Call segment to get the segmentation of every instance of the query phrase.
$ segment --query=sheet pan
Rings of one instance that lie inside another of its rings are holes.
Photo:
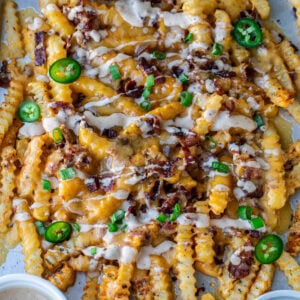
[[[296,20],[292,8],[288,2],[288,0],[269,0],[271,7],[271,17],[279,27],[281,27],[290,40],[300,49],[300,31],[296,26]],[[23,255],[21,252],[21,247],[17,246],[15,249],[11,250],[7,257],[6,261],[0,268],[0,276],[13,273],[24,273]],[[83,274],[78,273],[75,285],[69,289],[65,294],[69,300],[80,300],[81,298],[82,291],[85,281]],[[286,279],[282,272],[277,271],[272,286],[272,290],[285,289],[290,289]],[[198,274],[198,286],[203,287],[204,286],[207,291],[212,290],[215,282],[211,279]],[[37,0],[14,0],[18,5],[20,10],[31,7],[35,9],[38,12]],[[4,1],[0,0],[0,34],[1,32],[0,40],[6,39],[3,33],[2,14],[2,6]],[[300,125],[294,123],[293,130],[293,139],[300,139]],[[294,209],[300,200],[300,192],[292,197],[292,205]],[[0,87],[0,101],[4,99],[5,90]],[[287,235],[283,235],[284,240]],[[286,116],[284,117],[288,118],[290,117]]]

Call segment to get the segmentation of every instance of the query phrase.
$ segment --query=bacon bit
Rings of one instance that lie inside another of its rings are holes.
[[[251,265],[252,265],[254,261],[253,254],[253,249],[252,245],[250,241],[247,241],[241,249],[236,250],[233,255],[237,256],[240,260],[240,264],[234,264],[230,261],[229,266],[228,264],[228,269],[230,277],[234,279],[241,279],[247,276],[250,272]],[[252,250],[245,249],[246,247],[251,249]]]
[[[144,57],[141,57],[139,60],[139,66],[145,73],[147,75],[155,74],[156,72],[156,67],[152,65],[150,65]]]
[[[253,82],[254,78],[255,72],[249,65],[245,64],[241,69],[241,76],[244,81],[246,81]]]
[[[45,41],[46,33],[43,31],[39,31],[41,32],[35,32],[35,48],[34,52],[35,56],[35,66],[39,66],[43,65],[46,61],[46,48]]]
[[[61,101],[55,101],[57,102],[53,102],[49,104],[49,106],[53,113],[57,114],[60,110],[73,110],[73,105],[69,103]]]
[[[223,102],[223,105],[229,112],[233,112],[235,109],[235,102],[233,100],[227,99]]]
[[[162,177],[168,178],[173,176],[175,170],[175,166],[177,162],[181,160],[181,158],[176,158],[176,159],[165,161],[160,161],[150,160],[148,161],[149,165],[145,169],[146,176],[150,176],[156,174],[157,174]]]
[[[241,177],[244,179],[254,181],[252,180],[259,179],[260,179],[262,175],[261,173],[261,169],[255,168],[244,166],[243,169],[243,173]]]
[[[187,165],[189,164],[193,164],[196,163],[195,159],[191,153],[189,149],[190,148],[184,147],[182,147],[182,150],[184,154],[184,158]]]
[[[158,208],[159,211],[167,214],[171,213],[173,208],[175,205],[175,204],[179,202],[179,199],[177,194],[174,194],[168,198],[167,199],[163,201],[162,205]]]
[[[250,193],[249,192],[246,196],[250,198],[261,198],[263,195],[264,194],[263,187],[261,184],[260,186],[258,186],[256,190],[254,192]]]
[[[159,76],[155,77],[155,85],[157,85],[162,84],[166,82],[166,77],[164,76]]]
[[[118,132],[115,130],[111,128],[107,129],[104,129],[102,133],[102,135],[108,137],[106,138],[114,139],[118,136]]]
[[[160,232],[161,234],[169,237],[174,234],[176,233],[177,225],[176,223],[170,222],[163,222],[165,223],[161,223],[161,227]]]
[[[130,81],[125,82],[123,89],[124,89],[124,92],[128,97],[137,98],[141,97],[144,89],[144,86],[137,86],[136,81],[132,80],[128,80]]]
[[[174,73],[176,77],[178,77],[185,71],[183,69],[178,66],[173,66],[172,69],[173,74]]]
[[[98,190],[106,192],[108,192],[112,190],[115,184],[115,180],[113,178],[113,174],[108,174],[106,175],[99,175],[88,178],[85,182],[89,191],[92,192],[98,191]]]
[[[195,145],[199,144],[200,140],[199,135],[194,132],[191,130],[187,131],[182,131],[178,133],[175,133],[175,135],[179,137],[180,144],[184,147],[191,147]]]
[[[64,163],[68,166],[72,166],[72,165],[79,169],[85,167],[90,164],[92,160],[88,153],[85,149],[78,145],[74,145],[67,143],[65,147],[64,155],[63,160],[64,158]]]
[[[143,121],[138,122],[138,125],[143,134],[144,135],[148,136],[152,136],[156,134],[159,135],[161,131],[160,126],[160,121],[157,117],[153,116],[149,117],[147,117],[142,120]]]
[[[236,76],[236,73],[232,71],[229,71],[224,70],[216,72],[215,73],[216,75],[221,77],[224,78],[231,78]]]
[[[7,88],[8,88],[11,79],[11,75],[8,70],[8,63],[5,59],[0,65],[0,87]]]
[[[76,16],[73,20],[72,22],[76,25],[79,30],[83,32],[87,32],[92,30],[96,30],[99,29],[100,23],[96,13],[92,11],[88,11],[84,10],[85,11],[77,12]]]

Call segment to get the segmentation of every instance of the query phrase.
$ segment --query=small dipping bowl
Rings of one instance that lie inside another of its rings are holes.
[[[8,274],[10,275],[0,276],[0,300],[67,300],[64,294],[57,288],[53,284],[46,280],[36,276],[25,274]]]
[[[300,293],[299,291],[285,290],[279,290],[275,291],[269,292],[257,298],[256,300],[300,300]]]

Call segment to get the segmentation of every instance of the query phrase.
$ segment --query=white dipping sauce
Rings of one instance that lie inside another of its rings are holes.
[[[24,288],[20,287],[21,288],[12,288],[2,291],[0,291],[0,300],[53,300],[53,298],[49,298],[49,297],[45,295],[40,293],[39,291],[28,288]]]

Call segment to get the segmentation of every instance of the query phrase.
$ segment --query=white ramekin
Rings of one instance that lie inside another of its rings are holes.
[[[256,300],[300,300],[300,293],[299,291],[283,290],[279,290],[275,291],[269,292],[257,298]]]
[[[8,274],[10,275],[0,276],[0,291],[8,290],[14,288],[27,288],[37,292],[50,298],[54,300],[68,300],[65,296],[61,291],[48,281],[39,277],[31,275],[25,274]]]

